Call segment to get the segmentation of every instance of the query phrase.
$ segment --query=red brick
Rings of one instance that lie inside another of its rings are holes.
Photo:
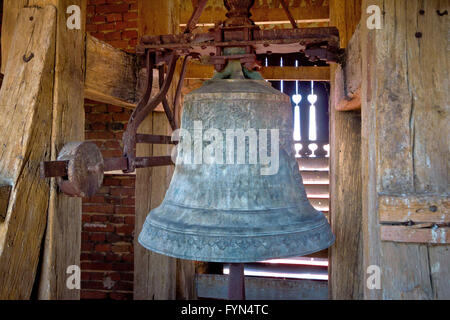
[[[121,184],[121,180],[110,176],[109,177],[105,177],[103,181],[103,185],[110,186],[119,186]]]
[[[122,259],[123,258],[119,255],[111,253],[107,253],[109,254],[106,254],[105,259],[107,261],[121,261]]]
[[[115,213],[118,214],[130,214],[134,215],[135,213],[135,208],[133,207],[128,207],[116,206],[115,209]]]
[[[123,237],[113,233],[109,233],[105,236],[107,237],[107,242],[112,243],[118,242],[123,240]]]
[[[126,254],[122,256],[123,261],[128,262],[134,262],[134,254]]]
[[[98,26],[94,24],[87,24],[86,27],[86,32],[96,33],[98,30]]]
[[[95,245],[95,251],[100,252],[107,252],[111,250],[111,245],[109,244],[99,244]]]
[[[122,179],[121,180],[121,185],[123,186],[127,186],[134,187],[135,185],[135,178],[133,177],[134,178]]]
[[[91,233],[89,237],[90,240],[93,241],[98,242],[102,242],[106,240],[106,235],[103,233]]]
[[[110,215],[93,215],[92,214],[91,219],[93,223],[102,222],[106,222],[110,221]]]
[[[138,14],[135,12],[128,12],[123,15],[124,20],[126,21],[137,20],[138,18]]]
[[[88,198],[83,198],[83,203],[104,203],[105,201],[105,197],[103,196],[97,196],[99,195]]]
[[[121,35],[123,34],[119,31],[113,31],[115,32],[110,32],[105,34],[105,38],[107,41],[116,40],[120,40],[122,39]]]
[[[113,213],[114,211],[114,206],[109,204],[105,204],[107,203],[99,205],[99,204],[92,205],[88,204],[83,204],[82,209],[84,213]]]
[[[127,31],[123,31],[122,34],[122,39],[137,39],[138,35],[137,31],[133,30],[129,30]]]
[[[114,138],[115,136],[113,133],[104,131],[101,131],[97,132],[85,132],[86,140],[105,140]]]
[[[130,196],[130,195],[134,196],[135,192],[134,188],[111,188],[111,195],[116,196]]]
[[[101,290],[104,289],[104,286],[102,282],[98,281],[81,281],[81,288],[84,289],[97,289]]]
[[[114,226],[109,224],[95,223],[88,223],[90,224],[85,224],[83,225],[83,229],[84,231],[95,232],[113,232],[114,230]]]
[[[131,244],[121,244],[119,245],[114,245],[111,247],[111,251],[115,253],[121,253],[130,252],[131,248]]]
[[[111,300],[132,300],[133,298],[133,294],[131,293],[115,292],[111,292],[109,296]]]
[[[88,241],[89,239],[89,233],[85,232],[81,232],[81,240],[84,241]]]
[[[126,198],[122,199],[122,202],[120,202],[124,205],[130,205],[134,206],[135,204],[135,199],[131,197],[132,198]]]
[[[80,299],[106,299],[107,297],[107,296],[106,292],[95,291],[91,291],[81,290],[80,295]]]
[[[116,263],[112,264],[112,270],[117,271],[133,271],[134,268],[132,263],[127,263],[123,262],[125,263]]]
[[[129,6],[128,4],[119,4],[115,5],[111,4],[106,4],[108,5],[100,5],[96,7],[96,13],[101,13],[99,14],[108,13],[119,13],[128,12]]]
[[[126,218],[125,216],[124,222],[125,224],[132,225],[134,226],[135,224],[135,217],[133,216],[127,216]]]
[[[106,15],[106,21],[109,22],[122,21],[123,19],[123,17],[121,13],[111,13]]]

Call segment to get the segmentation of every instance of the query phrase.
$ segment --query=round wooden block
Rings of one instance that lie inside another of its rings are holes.
[[[57,178],[58,185],[62,192],[70,196],[83,197],[91,197],[98,191],[101,186],[103,181],[104,163],[102,155],[99,149],[94,143],[88,142],[70,142],[63,147],[58,156],[58,160],[63,161],[68,161],[68,165],[67,169],[68,175],[64,177]]]

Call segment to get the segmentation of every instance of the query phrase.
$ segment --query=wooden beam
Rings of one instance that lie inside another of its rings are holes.
[[[0,184],[11,187],[8,198],[7,212],[4,221],[0,226],[0,299],[29,299],[35,279],[46,222],[49,196],[49,182],[39,177],[39,162],[50,159],[51,145],[51,133],[55,52],[56,12],[54,7],[48,6],[44,8],[26,8],[19,11],[15,29],[9,31],[14,39],[9,48],[8,61],[5,67],[5,76],[0,93],[0,132],[5,133],[0,135]]]
[[[9,53],[10,47],[13,41],[14,32],[20,10],[26,5],[26,0],[3,0],[2,30],[1,31],[1,74],[5,74]]]
[[[136,56],[115,48],[87,34],[86,37],[86,69],[85,92],[85,97],[92,100],[104,103],[131,108],[135,107],[137,103],[136,99],[137,79],[138,68]]]
[[[261,75],[267,80],[283,80],[316,81],[330,81],[330,67],[292,67],[288,66],[286,67],[262,67],[260,71]],[[214,67],[211,65],[202,64],[195,62],[190,62],[188,66],[187,65],[186,79],[200,79],[204,80],[212,78],[214,74]]]
[[[330,217],[332,230],[336,237],[335,243],[329,250],[329,282],[331,299],[361,299],[363,294],[364,278],[365,273],[362,269],[361,229],[362,191],[361,162],[360,152],[361,142],[361,117],[359,112],[355,111],[343,113],[336,110],[337,100],[332,93],[330,111]],[[360,0],[343,1],[339,0],[330,0],[330,11],[331,25],[338,27],[340,35],[341,47],[346,48],[351,37],[359,21],[361,14],[361,4]],[[335,77],[336,64],[331,69],[331,92],[335,92],[337,86],[342,86]]]
[[[84,141],[85,116],[84,111],[85,46],[86,0],[28,0],[28,5],[33,6],[53,5],[57,10],[57,27],[54,77],[52,134],[51,147],[51,159],[56,160],[59,152],[65,143],[72,141]],[[51,179],[51,183],[47,225],[38,294],[39,299],[79,300],[81,290],[68,288],[66,283],[68,275],[67,268],[72,265],[80,266],[81,234],[81,199],[69,197],[61,193],[57,187],[55,179]],[[81,28],[69,30],[67,26],[67,8],[72,5],[78,5],[81,10]]]
[[[287,67],[262,67],[260,72],[264,79],[276,81],[277,80],[288,80],[311,81],[329,81],[330,77],[330,67]],[[186,79],[211,79],[214,74],[214,67],[211,65],[204,65],[193,62],[187,66]]]
[[[173,169],[172,165],[166,167],[138,169],[136,173],[136,212],[134,254],[134,299],[147,300],[158,299],[195,299],[194,281],[195,269],[193,261],[184,261],[155,253],[144,248],[136,241],[142,229],[144,221],[150,210],[160,205],[171,180]],[[139,35],[147,34],[151,35],[175,33],[179,32],[179,22],[180,4],[178,0],[158,0],[152,1],[138,0],[139,20]],[[165,114],[153,111],[141,125],[139,132],[160,135],[170,135],[171,129]],[[137,148],[138,155],[147,156],[170,155],[171,146],[165,145],[149,145],[139,144]],[[175,84],[169,91],[169,101],[173,101],[175,90]],[[175,77],[173,84],[179,80]]]
[[[450,227],[436,227],[420,228],[408,226],[392,226],[382,225],[380,229],[381,241],[386,241],[406,243],[438,244],[443,245],[443,244],[450,245]]]
[[[407,222],[420,223],[424,223],[443,224],[450,223],[450,200],[447,195],[413,195],[415,194],[407,196],[389,195],[380,196],[378,200],[379,206],[380,223],[403,223]]]
[[[308,1],[306,6],[298,7],[288,7],[294,19],[297,23],[305,23],[329,21],[329,6],[314,5],[309,2]],[[254,6],[251,10],[252,15],[251,19],[257,23],[264,22],[280,22],[280,21],[289,23],[284,10],[282,7],[260,8]],[[226,19],[226,10],[222,2],[219,7],[215,6],[207,6],[205,9],[198,22],[200,24],[213,24],[218,21],[222,21]],[[191,1],[185,1],[183,4],[183,10],[181,10],[180,23],[184,25],[187,24],[192,13],[193,9]]]
[[[378,30],[362,29],[361,39],[362,57],[362,95],[363,177],[364,181],[363,204],[364,266],[377,265],[381,268],[381,290],[371,290],[365,287],[365,299],[450,299],[448,245],[434,243],[428,244],[402,243],[380,240],[387,239],[385,226],[380,226],[381,210],[385,206],[387,197],[406,197],[396,202],[396,206],[402,216],[405,211],[405,199],[417,199],[407,205],[413,208],[422,202],[419,198],[428,195],[442,195],[448,197],[448,151],[449,147],[448,130],[449,117],[448,106],[449,94],[447,87],[448,60],[446,55],[447,43],[448,20],[438,16],[435,11],[448,9],[449,1],[431,0],[401,0],[392,2],[387,0],[364,0],[363,9],[373,4],[383,9],[382,28]],[[428,238],[436,230],[424,228],[413,233],[426,233]],[[417,37],[417,32],[421,32],[421,37]],[[370,16],[365,14],[364,21]]]
[[[246,300],[326,300],[328,296],[328,286],[326,281],[304,280],[296,280],[261,278],[256,277],[245,277]],[[228,275],[200,274],[196,276],[196,289],[198,297],[209,299],[227,299],[228,293]]]
[[[334,99],[337,103],[335,107],[339,111],[346,111],[361,110],[361,86],[362,78],[361,80],[362,73],[361,56],[360,33],[361,25],[359,24],[354,33],[350,41],[346,50],[345,59],[342,65],[338,65],[336,70],[335,81]]]

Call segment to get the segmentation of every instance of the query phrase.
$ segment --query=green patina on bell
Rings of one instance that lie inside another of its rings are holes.
[[[162,204],[149,213],[139,237],[139,243],[148,249],[162,254],[188,260],[236,263],[305,255],[322,250],[333,244],[334,238],[327,220],[321,212],[315,210],[307,199],[294,150],[292,108],[289,97],[273,88],[256,73],[243,69],[238,62],[230,62],[225,70],[185,97],[181,127],[194,139],[182,140],[179,145],[190,146],[193,154],[200,147],[207,151],[212,140],[199,143],[194,140],[199,133],[199,122],[203,133],[213,128],[216,134],[223,133],[223,152],[215,154],[216,163],[180,163],[176,165],[173,177]],[[266,141],[272,163],[264,162],[261,154],[250,146],[250,139],[234,143],[233,150],[227,150],[225,140],[227,130],[249,130],[259,134],[258,148]],[[233,152],[237,160],[238,148],[245,146],[245,163],[231,163],[229,152]],[[195,157],[180,148],[178,154],[179,160]],[[274,132],[278,132],[279,141],[273,140]],[[258,163],[251,162],[257,152]],[[266,131],[270,133],[266,136],[260,134]],[[273,146],[278,143],[278,150]],[[275,168],[274,160],[278,161]]]

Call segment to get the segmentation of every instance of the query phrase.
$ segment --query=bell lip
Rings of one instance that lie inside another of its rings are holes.
[[[151,232],[150,228],[155,228],[155,226],[149,226],[146,221],[138,238],[138,243],[147,249],[156,253],[185,260],[210,262],[233,263],[247,263],[263,261],[273,259],[278,259],[308,255],[323,250],[332,246],[335,241],[335,236],[332,232],[329,224],[327,221],[315,229],[321,229],[319,233],[323,235],[325,239],[329,238],[323,245],[319,245],[308,250],[298,251],[286,249],[284,253],[282,251],[278,254],[274,254],[274,249],[267,249],[265,253],[257,254],[252,258],[238,257],[226,257],[216,253],[209,256],[202,254],[201,248],[198,255],[193,255],[177,253],[177,250],[171,247],[172,250],[165,250],[158,248],[158,245],[153,246],[144,240],[145,235]],[[306,234],[314,229],[306,231],[294,232],[287,234],[281,234],[258,236],[245,236],[240,238],[251,238],[253,242],[257,242],[258,238],[273,238],[284,243],[283,239],[293,244],[309,239],[304,239]],[[228,237],[224,236],[223,241],[237,242],[237,237]],[[245,246],[245,252],[251,252],[258,247]],[[160,229],[155,231],[165,232],[165,234],[174,233],[168,230]],[[168,243],[163,239],[159,238],[159,245]],[[188,234],[181,234],[187,237],[195,237],[194,235]],[[201,235],[197,238],[208,238],[204,235]],[[211,250],[216,250],[220,249],[217,247]],[[294,239],[288,239],[288,237],[294,237]],[[183,241],[186,245],[188,241]],[[206,239],[205,244],[209,242]]]

